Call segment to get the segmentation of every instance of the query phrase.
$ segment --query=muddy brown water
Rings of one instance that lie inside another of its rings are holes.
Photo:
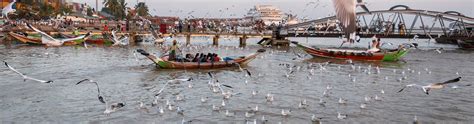
[[[410,123],[416,115],[421,122],[459,122],[468,123],[474,121],[474,109],[472,87],[463,87],[456,89],[447,88],[439,90],[432,90],[430,95],[426,95],[419,89],[407,89],[401,93],[396,92],[403,86],[410,83],[425,84],[444,81],[461,76],[462,80],[455,85],[472,84],[474,64],[472,51],[459,50],[456,46],[435,44],[424,39],[419,39],[420,49],[411,50],[402,62],[367,62],[355,61],[355,71],[344,61],[309,57],[295,58],[295,53],[306,54],[293,46],[289,48],[266,48],[267,52],[250,63],[245,67],[252,73],[252,77],[247,77],[236,68],[205,70],[164,70],[156,69],[151,61],[141,56],[136,60],[132,52],[138,48],[143,48],[153,53],[159,54],[161,50],[151,46],[120,47],[116,48],[104,47],[91,47],[87,49],[80,47],[46,48],[35,46],[12,45],[10,49],[0,45],[0,57],[18,70],[30,76],[46,80],[55,80],[51,85],[30,81],[24,82],[22,78],[2,65],[0,69],[0,121],[5,122],[103,122],[140,123],[145,122],[168,123],[181,123],[183,119],[192,123],[244,123],[248,120],[260,122],[263,115],[271,123],[311,123],[310,119],[312,114],[322,118],[323,122],[329,123],[342,122],[383,122]],[[220,47],[208,47],[212,42],[206,37],[194,37],[192,45],[198,49],[183,49],[188,52],[215,52],[222,56],[247,55],[263,47],[254,44],[260,39],[249,39],[246,48],[238,48],[238,38],[221,39]],[[170,85],[162,93],[159,106],[165,106],[164,100],[169,99],[171,103],[184,109],[184,115],[166,109],[164,114],[157,114],[157,108],[150,106],[156,92],[171,78],[194,77],[193,81]],[[211,79],[206,75],[211,70],[221,82],[234,88],[223,88],[239,94],[232,96],[222,111],[213,111],[211,105],[221,105],[222,96],[211,91],[207,83]],[[125,102],[126,106],[108,116],[103,114],[105,106],[97,100],[94,84],[75,85],[75,83],[86,78],[98,81],[107,102]],[[293,38],[292,40],[305,44],[323,47],[339,47],[339,38]],[[255,116],[245,118],[244,113],[257,104],[260,110]],[[280,64],[286,64],[300,68],[288,77],[284,76],[288,71],[287,67]],[[351,47],[366,48],[370,39],[364,39]],[[384,42],[391,42],[395,44],[406,43],[408,39],[383,39]],[[138,101],[143,101],[149,109],[149,114],[138,109]],[[305,109],[298,108],[298,103],[305,98],[310,106]],[[275,96],[275,100],[269,104],[264,98],[269,92]],[[382,101],[364,101],[364,97],[376,97],[382,97]],[[322,71],[318,65],[327,61],[334,61]],[[329,91],[329,97],[321,96],[328,85],[332,87]],[[337,112],[349,115],[343,120],[337,119]],[[282,109],[292,111],[290,116],[281,116]],[[185,101],[175,101],[176,94],[185,96]],[[225,114],[225,110],[235,112],[235,116],[228,118]],[[347,105],[338,104],[339,98],[347,99]],[[201,103],[201,97],[209,97],[208,103]],[[367,103],[367,109],[359,109],[361,103]],[[325,106],[318,105],[321,98],[326,102]],[[403,76],[401,72],[405,72],[406,80],[398,81]],[[441,54],[434,51],[438,48],[444,48]],[[367,74],[367,67],[371,66],[371,74]],[[258,91],[256,97],[251,94],[253,90]],[[375,67],[380,67],[380,73],[376,73]],[[193,83],[193,88],[188,88],[189,83]],[[309,74],[312,67],[314,75]],[[183,43],[185,38],[178,38]],[[381,94],[382,89],[385,93]]]

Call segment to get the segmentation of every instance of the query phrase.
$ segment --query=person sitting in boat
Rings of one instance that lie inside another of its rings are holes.
[[[212,62],[212,61],[214,58],[213,53],[208,53],[208,57],[207,62]]]
[[[199,55],[201,54],[197,53],[196,54],[194,58],[193,58],[191,62],[197,62],[199,60],[200,56]]]
[[[207,55],[203,55],[203,56],[200,61],[201,62],[207,62]]]
[[[214,60],[212,61],[217,62],[218,62],[222,59],[221,58],[217,56],[219,55],[214,53]]]
[[[188,53],[188,54],[185,55],[184,63],[185,62],[190,62],[194,59],[192,55]]]
[[[368,49],[367,52],[372,53],[380,52],[380,38],[378,38],[375,36],[374,35],[372,42],[371,48]]]

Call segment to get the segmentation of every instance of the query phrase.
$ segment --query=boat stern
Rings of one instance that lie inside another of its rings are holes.
[[[397,61],[399,60],[408,53],[409,50],[407,49],[401,49],[396,52],[389,53],[385,55],[384,56],[382,60],[385,61]]]

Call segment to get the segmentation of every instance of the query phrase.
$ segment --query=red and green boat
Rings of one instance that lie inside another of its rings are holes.
[[[372,53],[365,50],[345,49],[333,48],[335,49],[325,48],[315,48],[298,43],[293,41],[292,43],[314,57],[330,58],[337,59],[349,59],[354,60],[375,61],[396,61],[400,60],[403,56],[407,54],[408,50],[407,48],[402,47],[397,49],[391,50],[383,50],[379,52]]]
[[[229,67],[238,67],[237,65],[241,66],[245,66],[246,65],[253,60],[260,54],[265,52],[265,49],[260,49],[255,53],[249,54],[251,55],[241,56],[223,57],[225,61],[213,62],[186,62],[168,61],[168,56],[165,56],[160,58],[150,54],[145,51],[141,49],[138,49],[137,52],[138,52],[145,56],[155,63],[157,68],[162,69],[213,69]]]

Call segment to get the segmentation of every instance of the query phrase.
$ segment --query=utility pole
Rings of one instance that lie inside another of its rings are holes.
[[[96,0],[96,12],[99,12],[98,7],[98,0]]]

